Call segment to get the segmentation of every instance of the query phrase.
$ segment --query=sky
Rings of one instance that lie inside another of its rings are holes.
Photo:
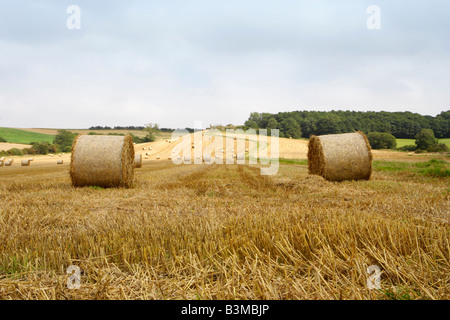
[[[29,0],[0,1],[0,127],[37,128],[87,128],[91,126],[139,126],[157,122],[161,127],[176,128],[192,127],[200,121],[205,128],[211,124],[243,124],[252,112],[274,113],[299,110],[409,111],[434,116],[450,108],[450,40],[450,1],[446,0],[370,0],[271,0],[147,0],[143,1]]]

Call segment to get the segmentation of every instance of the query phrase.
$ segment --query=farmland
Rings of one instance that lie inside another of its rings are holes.
[[[6,139],[8,143],[24,144],[28,144],[32,142],[45,142],[52,143],[54,138],[55,134],[49,134],[37,132],[27,131],[18,129],[10,128],[0,128],[0,137]]]
[[[406,145],[415,145],[415,139],[396,139],[397,143],[397,147],[399,148]],[[439,139],[439,143],[446,144],[450,149],[450,139],[446,138],[448,139]]]
[[[10,299],[450,299],[449,199],[448,158],[443,156],[419,155],[385,151],[374,151],[374,172],[370,181],[328,182],[320,177],[308,175],[306,158],[307,140],[280,139],[280,168],[275,176],[261,176],[258,165],[175,165],[167,159],[174,144],[161,141],[134,146],[137,153],[150,153],[142,168],[135,170],[135,187],[131,189],[87,187],[72,189],[68,172],[70,155],[64,155],[64,165],[56,166],[56,159],[45,156],[37,157],[31,167],[0,167],[0,298]],[[373,264],[381,269],[381,290],[370,290],[367,286],[367,268]],[[82,270],[80,289],[68,290],[66,269],[73,264]]]

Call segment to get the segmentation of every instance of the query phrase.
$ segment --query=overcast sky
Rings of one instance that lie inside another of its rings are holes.
[[[95,125],[143,125],[150,122],[159,123],[161,127],[194,127],[194,121],[202,121],[204,126],[211,124],[243,124],[251,112],[271,112],[305,110],[410,111],[433,116],[450,108],[450,1],[446,0],[374,0],[370,1],[352,0],[221,0],[166,0],[126,1],[0,0],[0,127],[85,128]],[[380,29],[368,29],[367,20],[373,26],[373,12],[366,12],[371,4],[380,7]],[[76,26],[76,16],[66,11],[71,4],[80,7],[80,29],[69,29],[67,25]]]

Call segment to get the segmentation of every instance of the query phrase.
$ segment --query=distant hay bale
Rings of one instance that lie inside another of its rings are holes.
[[[145,159],[148,159],[150,157],[146,156],[145,155]]]
[[[11,158],[10,160],[6,160],[4,163],[5,166],[12,166],[13,162],[13,161]]]
[[[2,160],[0,160],[0,167],[3,167],[4,165],[4,161]]]
[[[243,154],[237,154],[236,159],[241,161],[244,160],[245,160],[245,155]]]
[[[354,132],[356,133],[337,134],[318,136],[311,136],[308,146],[308,165],[309,173],[319,175],[330,181],[370,179],[372,171],[372,155],[371,148],[365,135],[361,132]]]
[[[135,154],[134,163],[134,167],[137,168],[141,168],[142,166],[142,154]]]
[[[5,157],[1,157],[3,158],[0,158],[0,161],[5,161]]]
[[[31,162],[29,159],[25,159],[21,161],[21,166],[30,166]]]
[[[80,135],[75,140],[72,147],[72,151],[70,169],[70,174],[72,181],[72,185],[76,187],[87,186],[114,187],[132,187],[134,176],[134,148],[131,136],[122,136]]]
[[[29,158],[29,161],[34,161],[34,159],[33,158]]]
[[[64,160],[60,159],[58,161],[57,159],[57,164],[60,165],[64,163]]]
[[[203,161],[206,162],[211,162],[211,155],[209,154],[203,156]]]

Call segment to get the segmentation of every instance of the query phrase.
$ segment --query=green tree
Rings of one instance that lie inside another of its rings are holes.
[[[426,150],[430,147],[438,144],[438,139],[436,139],[434,133],[432,129],[422,129],[416,136],[416,141],[415,141],[418,150]]]
[[[300,126],[295,119],[291,118],[287,118],[281,122],[281,127],[285,137],[291,137],[295,139],[301,138],[302,134],[301,128]]]
[[[330,117],[325,117],[320,119],[319,119],[316,124],[316,134],[319,135],[333,134],[340,133],[339,125],[338,124],[336,120]]]
[[[367,136],[368,139],[370,144],[373,149],[393,149],[397,146],[396,140],[394,136],[388,133],[384,132],[370,132]]]
[[[268,128],[267,134],[269,135],[271,134],[271,130],[273,129],[277,129],[278,127],[278,121],[273,117],[271,117],[267,122],[267,130]]]
[[[150,123],[145,126],[144,131],[148,132],[147,133],[147,135],[143,138],[141,138],[141,141],[144,142],[152,142],[156,140],[156,133],[159,132],[159,126],[156,122],[155,124]]]
[[[58,150],[62,150],[66,148],[67,147],[71,147],[75,138],[78,134],[65,130],[58,130],[56,135],[53,141],[53,144],[57,146]]]
[[[0,138],[0,144],[1,142],[6,143],[7,141],[7,140],[1,137]]]

